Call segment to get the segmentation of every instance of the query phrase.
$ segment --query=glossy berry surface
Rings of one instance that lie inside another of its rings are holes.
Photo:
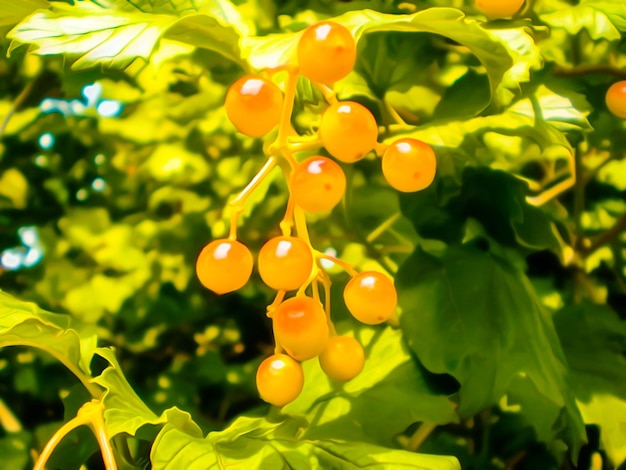
[[[508,18],[516,14],[521,8],[525,0],[475,0],[476,8],[483,14],[490,19]]]
[[[301,238],[280,236],[268,240],[260,250],[258,258],[258,269],[263,282],[270,287],[277,290],[293,290],[299,288],[307,279],[311,273],[314,261],[310,247]]]
[[[260,137],[272,130],[279,123],[283,98],[283,94],[277,85],[266,79],[256,76],[244,76],[235,82],[228,90],[225,101],[225,108],[228,118],[240,133],[252,137]]]
[[[201,283],[207,288],[218,294],[223,294],[237,290],[245,285],[251,276],[253,265],[253,259],[250,250],[240,242],[226,239],[219,239],[211,242],[203,248],[196,261],[196,274]]]
[[[324,146],[332,156],[343,162],[352,163],[362,158],[376,146],[378,135],[378,127],[375,119],[371,112],[361,104],[350,101],[336,102],[324,111],[319,130],[322,142]]]
[[[298,43],[297,50],[297,56],[301,74],[313,81],[329,85],[345,77],[353,69],[356,59],[356,44],[352,35],[344,26],[327,20],[311,26],[304,31]]]
[[[324,350],[328,342],[329,332],[326,315],[320,302],[310,297],[299,296],[288,299],[278,306],[274,312],[273,319],[274,332],[276,341],[293,358],[299,360],[305,360],[316,356]]]
[[[256,381],[257,389],[261,398],[265,401],[273,405],[281,407],[291,402],[301,393],[304,382],[304,377],[301,365],[296,361],[290,357],[284,354],[276,354],[267,358],[259,365],[256,375]]]
[[[295,203],[305,210],[311,212],[330,210],[340,202],[344,195],[346,187],[346,179],[343,170],[337,163],[326,157],[320,156],[315,156],[306,159],[297,165],[292,174],[290,190]]]
[[[626,119],[626,81],[620,81],[613,84],[607,91],[605,98],[606,104],[610,112],[617,117],[622,119]]]
[[[421,141],[409,138],[403,138],[392,143],[386,150],[382,158],[382,168],[383,174],[388,183],[394,188],[399,191],[406,192],[413,192],[422,190],[430,186],[435,177],[437,165],[436,157],[432,147]]]
[[[346,382],[351,380],[359,374],[363,370],[365,359],[364,350],[360,343],[354,338],[345,336],[337,336],[330,339],[326,348],[319,356],[320,366],[327,376],[334,380]]]
[[[381,323],[387,320],[394,312],[397,305],[397,292],[390,278],[376,271],[365,271],[353,277],[344,288],[344,300],[347,307],[350,312],[355,318],[363,323],[372,325]]]

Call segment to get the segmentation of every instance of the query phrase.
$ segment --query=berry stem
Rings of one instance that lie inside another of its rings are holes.
[[[284,298],[286,294],[286,291],[282,290],[278,290],[274,300],[271,304],[267,306],[267,317],[272,319],[274,310],[282,303]]]
[[[354,267],[348,263],[340,259],[314,249],[314,255],[318,258],[323,258],[333,262],[340,266],[352,277],[356,276],[358,273]]]
[[[292,152],[298,152],[302,151],[318,149],[323,146],[321,139],[316,138],[313,140],[308,141],[292,142],[287,143],[288,149]]]
[[[336,96],[336,92],[330,87],[324,84],[316,82],[312,82],[320,91],[323,95],[328,104],[333,105],[331,104],[335,104],[338,101]]]
[[[377,143],[374,149],[375,152],[378,157],[382,157],[389,145],[388,145],[384,143]]]
[[[291,236],[292,231],[294,224],[294,210],[295,204],[291,195],[288,200],[287,206],[284,217],[279,224],[281,231],[283,236]]]
[[[312,297],[317,300],[321,302],[319,291],[318,281],[319,275],[316,275],[316,277],[311,284],[312,290]],[[319,274],[319,271],[318,273],[315,274]]]
[[[308,231],[305,215],[303,210],[298,206],[294,204],[294,216],[296,228],[299,237],[301,238],[312,248],[309,236]]]
[[[229,239],[233,241],[237,239],[237,235],[236,235],[238,220],[244,208],[246,199],[255,191],[264,179],[265,179],[278,163],[278,159],[274,156],[270,156],[266,161],[264,165],[243,190],[238,194],[236,198],[229,202],[229,206],[232,210],[230,225]]]
[[[290,123],[296,91],[298,76],[297,72],[294,67],[287,69],[288,76],[285,88],[285,94],[283,102],[276,141],[276,142],[280,148],[285,148],[288,144],[287,139],[291,129]]]
[[[326,272],[322,270],[320,270],[319,278],[324,290],[324,306],[328,324],[330,335],[331,337],[336,336],[336,330],[333,323],[331,318],[330,303],[330,294],[331,282],[330,278]]]

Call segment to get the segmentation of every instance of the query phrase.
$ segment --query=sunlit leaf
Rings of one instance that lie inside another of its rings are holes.
[[[593,39],[620,40],[622,31],[626,31],[626,5],[622,2],[616,2],[609,0],[582,0],[574,5],[561,7],[553,11],[546,11],[539,15],[542,21],[555,28],[562,28],[573,35],[585,29]]]
[[[47,9],[50,5],[48,1],[44,0],[22,0],[18,1],[10,0],[0,0],[0,26],[10,26],[16,24],[29,15],[39,9]]]
[[[34,52],[40,55],[54,55],[63,54],[76,59],[72,66],[75,70],[101,65],[113,68],[125,68],[138,58],[148,59],[162,36],[167,35],[180,41],[217,51],[234,60],[238,60],[237,43],[238,34],[228,23],[237,13],[232,7],[224,8],[229,3],[215,1],[201,9],[202,13],[188,12],[191,2],[180,2],[182,10],[172,9],[172,2],[160,2],[164,9],[155,8],[148,12],[127,1],[116,1],[109,5],[92,2],[82,2],[74,4],[54,3],[49,10],[35,13],[14,28],[7,36],[13,40],[9,53],[21,44],[30,44]]]
[[[431,8],[409,15],[394,15],[381,13],[370,10],[364,10],[348,12],[333,20],[349,28],[357,41],[364,34],[390,32],[413,33],[432,33],[446,37],[468,48],[486,68],[492,91],[496,89],[505,73],[513,64],[507,49],[481,28],[477,22],[465,18],[461,11],[450,8]],[[300,33],[286,33],[279,35],[272,35],[260,38],[244,38],[242,45],[243,56],[256,68],[274,67],[294,60],[295,48]]]
[[[96,336],[93,328],[85,326],[74,320],[68,315],[50,313],[39,309],[35,304],[17,300],[4,292],[0,291],[0,347],[13,346],[27,346],[37,348],[47,352],[60,361],[74,373],[79,374],[81,379],[85,380],[90,373],[90,363],[96,347]]]
[[[10,200],[12,206],[18,209],[25,209],[28,193],[28,182],[21,172],[15,168],[9,168],[0,175],[0,195],[5,197]]]
[[[167,423],[173,423],[191,438],[202,436],[200,428],[194,423],[189,414],[174,407],[163,412],[160,416],[151,411],[137,395],[123,374],[112,349],[98,348],[95,353],[105,359],[110,364],[99,376],[92,380],[103,387],[106,391],[102,399],[106,408],[105,419],[108,434],[112,436],[122,433],[133,435],[143,426],[148,424],[155,425]]]
[[[432,470],[461,470],[458,461],[452,457],[427,455],[398,450],[393,450],[369,444],[336,440],[300,440],[298,436],[303,422],[293,419],[275,420],[242,417],[238,419],[224,431],[211,433],[204,439],[193,437],[170,425],[165,426],[157,438],[152,448],[151,457],[152,466],[155,470],[181,468],[193,470],[216,468],[227,466],[231,468],[330,468],[355,469],[369,467]]]
[[[321,439],[325,437],[350,440],[354,439],[388,446],[393,436],[403,431],[411,424],[418,421],[436,424],[445,424],[457,421],[455,406],[447,397],[433,392],[413,361],[403,341],[399,331],[387,328],[383,331],[374,331],[370,328],[361,328],[355,337],[364,345],[366,353],[365,369],[356,378],[342,386],[329,380],[320,367],[317,359],[307,361],[303,364],[306,380],[305,390],[295,401],[283,408],[283,413],[304,418],[311,424],[302,434],[309,439]],[[392,427],[383,427],[376,425],[384,420],[394,423]],[[395,404],[401,402],[407,404],[399,409]]]

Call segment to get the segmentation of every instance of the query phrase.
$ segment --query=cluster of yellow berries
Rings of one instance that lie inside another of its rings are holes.
[[[356,43],[350,31],[340,24],[328,21],[309,26],[299,37],[296,54],[297,62],[240,78],[228,90],[225,101],[225,112],[238,132],[250,137],[262,137],[278,128],[275,139],[267,148],[268,157],[264,166],[245,189],[231,203],[230,237],[212,241],[203,248],[196,262],[196,274],[203,285],[217,294],[232,292],[244,286],[251,276],[254,263],[252,252],[236,238],[237,222],[246,198],[276,165],[280,165],[288,182],[289,198],[285,215],[280,225],[282,235],[271,238],[260,249],[257,259],[258,273],[265,284],[277,291],[276,300],[266,309],[272,321],[276,347],[273,355],[265,359],[258,368],[256,382],[261,399],[280,407],[294,400],[304,387],[304,377],[300,362],[317,357],[324,372],[333,380],[349,381],[362,371],[365,357],[361,344],[353,337],[337,335],[330,317],[329,291],[331,282],[320,261],[326,258],[344,268],[352,277],[344,288],[343,297],[348,310],[359,321],[372,325],[384,322],[394,314],[397,304],[397,295],[392,279],[377,271],[357,272],[352,266],[312,247],[308,234],[305,213],[332,210],[342,199],[346,189],[346,178],[340,163],[354,163],[373,151],[382,156],[382,171],[390,185],[400,191],[411,192],[427,188],[434,180],[437,163],[433,149],[425,143],[411,138],[403,138],[386,145],[378,142],[378,127],[375,117],[365,106],[353,101],[338,101],[331,86],[352,71],[356,60]],[[297,78],[304,76],[321,90],[328,103],[313,137],[305,140],[290,127]],[[330,156],[316,155],[298,159],[295,154],[323,147]],[[280,88],[272,78],[282,73],[287,74]]]

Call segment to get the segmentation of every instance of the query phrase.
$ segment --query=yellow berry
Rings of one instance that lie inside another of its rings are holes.
[[[328,342],[329,330],[326,315],[320,302],[312,298],[303,296],[298,296],[286,300],[275,309],[273,316],[273,323],[275,338],[278,344],[293,358],[299,360],[305,360],[319,355],[325,348]]]
[[[490,19],[497,19],[511,17],[519,11],[525,0],[476,0],[475,3],[478,10]]]
[[[345,192],[346,184],[345,174],[339,165],[327,157],[315,156],[307,159],[298,164],[292,173],[290,189],[294,202],[304,210],[311,212],[330,210],[341,201]]]
[[[387,148],[382,158],[382,168],[383,174],[388,183],[398,191],[407,192],[413,192],[422,190],[430,186],[434,179],[436,173],[437,161],[433,149],[427,144],[421,141],[410,138],[404,138],[395,141]]]
[[[326,348],[319,356],[320,366],[327,376],[334,380],[347,382],[351,380],[355,377],[363,370],[365,358],[363,347],[357,340],[351,337],[343,336],[337,336],[330,339]]]
[[[283,99],[282,93],[277,85],[266,79],[256,76],[244,76],[235,82],[229,89],[226,96],[225,107],[228,118],[240,133],[252,137],[260,137],[272,130],[279,123]]]
[[[253,259],[250,250],[240,242],[227,239],[219,239],[211,242],[203,248],[196,261],[196,274],[201,283],[207,288],[218,294],[223,294],[237,290],[245,285],[250,278],[253,266]]]
[[[256,379],[257,389],[261,398],[265,401],[273,405],[281,407],[291,402],[301,393],[304,382],[304,377],[301,365],[289,356],[282,354],[276,354],[267,358],[259,365],[256,375]]]
[[[394,312],[397,305],[397,295],[396,290],[390,278],[376,271],[366,271],[354,276],[344,288],[344,300],[347,307],[350,312],[355,318],[363,323],[372,325],[381,323],[389,319]]]
[[[330,21],[324,21],[311,26],[304,31],[298,43],[297,52],[300,73],[313,81],[329,85],[348,75],[353,68],[356,60],[356,44],[352,35],[344,26]]]
[[[319,130],[322,142],[324,146],[332,156],[343,162],[352,163],[362,158],[376,146],[378,135],[378,127],[375,119],[371,112],[361,104],[350,101],[342,101],[329,106],[325,111],[322,117]]]
[[[305,283],[312,271],[314,259],[309,245],[300,238],[280,236],[271,239],[264,244],[259,253],[258,266],[259,273],[264,283],[275,290],[295,290]]]
[[[610,112],[621,119],[626,119],[626,81],[620,81],[613,84],[608,90],[605,98],[606,104]]]

